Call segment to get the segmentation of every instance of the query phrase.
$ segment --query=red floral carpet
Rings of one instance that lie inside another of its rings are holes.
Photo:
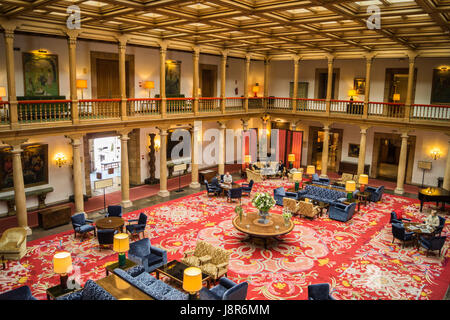
[[[392,195],[383,195],[383,202],[370,204],[356,213],[350,221],[344,223],[323,217],[312,220],[294,217],[295,228],[291,233],[269,243],[266,251],[262,243],[242,241],[247,237],[232,227],[231,218],[235,216],[234,210],[235,204],[227,203],[225,198],[207,198],[205,191],[196,194],[127,214],[125,218],[136,218],[141,211],[149,216],[146,234],[154,245],[165,248],[168,252],[169,260],[181,258],[185,250],[194,248],[198,238],[231,251],[228,277],[237,282],[249,281],[248,299],[306,299],[308,284],[327,282],[331,284],[333,296],[337,299],[443,299],[450,281],[449,250],[447,241],[440,258],[437,254],[426,257],[424,249],[418,250],[410,246],[402,248],[398,241],[393,245],[389,217],[392,210],[403,210],[407,216],[415,221],[422,221],[425,215],[419,212],[419,201]],[[7,269],[0,271],[0,293],[25,284],[29,285],[37,298],[45,299],[45,289],[58,283],[59,279],[52,270],[52,257],[58,250],[68,250],[72,255],[74,270],[70,276],[82,284],[88,279],[96,280],[105,276],[105,265],[117,261],[117,255],[110,249],[99,249],[97,240],[92,236],[83,241],[78,238],[74,240],[72,231],[29,242],[27,255],[19,262],[11,261]],[[255,185],[254,191],[271,191],[282,183],[288,186],[287,182],[272,180]],[[249,198],[243,198],[244,209],[254,209]],[[281,214],[281,207],[275,207],[273,214]],[[442,234],[447,234],[449,230],[448,223]]]

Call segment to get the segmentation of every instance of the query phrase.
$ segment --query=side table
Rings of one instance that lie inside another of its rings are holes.
[[[108,276],[110,271],[112,273],[114,269],[119,268],[119,264],[119,262],[116,262],[106,266],[106,276]],[[126,259],[125,264],[125,266],[121,267],[120,268],[121,269],[125,271],[137,265],[136,263],[128,259]]]
[[[366,206],[368,201],[371,194],[368,192],[357,192],[356,196],[359,201],[362,202],[363,202],[364,206]]]
[[[80,287],[79,285],[75,285],[75,288],[69,289],[70,288],[63,289],[60,285],[56,285],[56,286],[51,287],[46,290],[47,300],[54,300],[59,297],[75,291]]]

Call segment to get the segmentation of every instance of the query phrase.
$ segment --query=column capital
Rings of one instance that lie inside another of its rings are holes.
[[[80,133],[75,133],[77,134],[73,134],[65,135],[65,138],[67,138],[71,140],[71,144],[75,146],[77,145],[77,146],[81,145],[81,139],[83,139],[84,134]]]
[[[295,65],[298,65],[300,60],[302,59],[302,56],[300,55],[293,55],[292,58],[294,62]]]
[[[193,57],[197,59],[198,59],[200,55],[201,49],[199,46],[194,46],[193,49]]]
[[[248,130],[248,123],[249,119],[247,118],[242,118],[241,120],[240,118],[242,125],[244,131]]]
[[[168,131],[169,127],[167,126],[159,126],[155,128],[159,130],[159,135],[164,136],[164,135],[168,135]]]
[[[13,147],[15,150],[21,149],[21,145],[27,142],[28,140],[28,138],[5,138],[1,140],[3,143]]]
[[[364,56],[366,60],[367,63],[371,63],[377,54],[378,53],[373,52],[369,52],[364,55]]]
[[[265,57],[264,60],[264,64],[265,66],[270,65],[270,61],[272,60],[272,57]]]
[[[407,139],[409,137],[408,133],[409,135],[409,131],[402,131],[401,134],[401,138],[403,139]]]
[[[246,54],[245,57],[246,62],[249,63],[250,63],[251,59],[251,54]]]
[[[331,125],[334,123],[332,122],[326,121],[322,121],[322,122],[324,129],[325,130],[329,130]]]
[[[69,43],[72,44],[72,43],[75,44],[77,40],[78,36],[83,32],[80,30],[64,28],[63,31],[67,36],[68,38]]]
[[[130,37],[130,36],[125,34],[121,34],[121,35],[115,37],[119,44],[119,47],[126,47],[126,45]]]
[[[168,47],[170,43],[168,40],[159,40],[158,43],[160,47],[160,52],[164,51],[165,52],[166,52]]]
[[[416,57],[418,56],[418,52],[414,51],[410,51],[406,52],[407,57],[408,55],[409,61],[410,64],[415,62]]]
[[[121,136],[121,140],[123,138],[125,139],[129,139],[128,134],[132,132],[133,130],[133,128],[126,128],[118,130],[117,129],[117,133]]]
[[[222,59],[227,59],[228,53],[229,53],[229,49],[222,49],[224,50],[220,50],[222,57]]]
[[[13,38],[14,36],[14,31],[22,24],[15,20],[12,20],[0,19],[0,28],[1,26],[4,30],[6,39],[7,38]]]
[[[332,54],[326,54],[325,56],[328,62],[328,64],[332,64],[335,58],[336,57]]]
[[[220,129],[226,129],[226,121],[217,121],[217,122],[219,125]]]
[[[367,125],[361,125],[360,128],[360,133],[362,134],[366,134],[368,129],[371,127]]]

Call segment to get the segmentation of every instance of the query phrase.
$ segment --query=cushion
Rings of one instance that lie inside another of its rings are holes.
[[[160,256],[153,254],[151,254],[147,256],[148,261],[147,261],[149,266],[150,266],[156,263],[162,262],[163,258]]]
[[[199,261],[198,257],[192,256],[187,256],[189,257],[183,258],[181,262],[185,263],[185,264],[190,266],[194,266],[198,267],[199,265]]]
[[[143,283],[144,285],[149,286],[154,282],[158,280],[157,279],[148,273],[144,272],[140,274],[136,277],[136,281],[137,280]]]
[[[155,281],[149,285],[148,288],[151,292],[153,297],[158,300],[163,300],[164,295],[166,295],[172,288],[168,285],[165,283],[161,281]]]
[[[85,284],[83,290],[81,299],[84,300],[116,300],[113,296],[100,286],[93,281],[92,280],[88,280]]]
[[[151,245],[151,243],[149,239],[147,238],[140,240],[131,244],[130,246],[132,247],[132,254],[140,257],[144,257],[148,255],[151,251],[150,247]]]

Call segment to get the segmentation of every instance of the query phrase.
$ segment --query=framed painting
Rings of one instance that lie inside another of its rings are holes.
[[[23,68],[24,84],[25,96],[59,96],[59,80],[58,59],[58,55],[38,53],[28,53],[24,52],[22,57],[23,59]]]
[[[30,144],[28,145],[23,145],[21,154],[23,174],[24,180],[25,188],[39,185],[48,184],[48,144]],[[0,148],[0,191],[6,191],[12,189],[14,185],[13,180],[13,169],[11,147]]]
[[[176,95],[180,95],[180,73],[181,61],[169,60],[167,60],[166,63],[165,78],[166,92],[166,96],[168,97]]]
[[[432,88],[431,95],[431,99],[430,104],[446,104],[450,103],[450,68],[441,68],[439,69],[433,69]]]
[[[359,144],[355,144],[349,143],[348,153],[348,157],[353,157],[358,158],[359,156],[360,145]]]
[[[364,95],[365,93],[365,87],[366,83],[365,78],[355,78],[354,81],[354,90],[356,90],[357,94],[360,95]]]

